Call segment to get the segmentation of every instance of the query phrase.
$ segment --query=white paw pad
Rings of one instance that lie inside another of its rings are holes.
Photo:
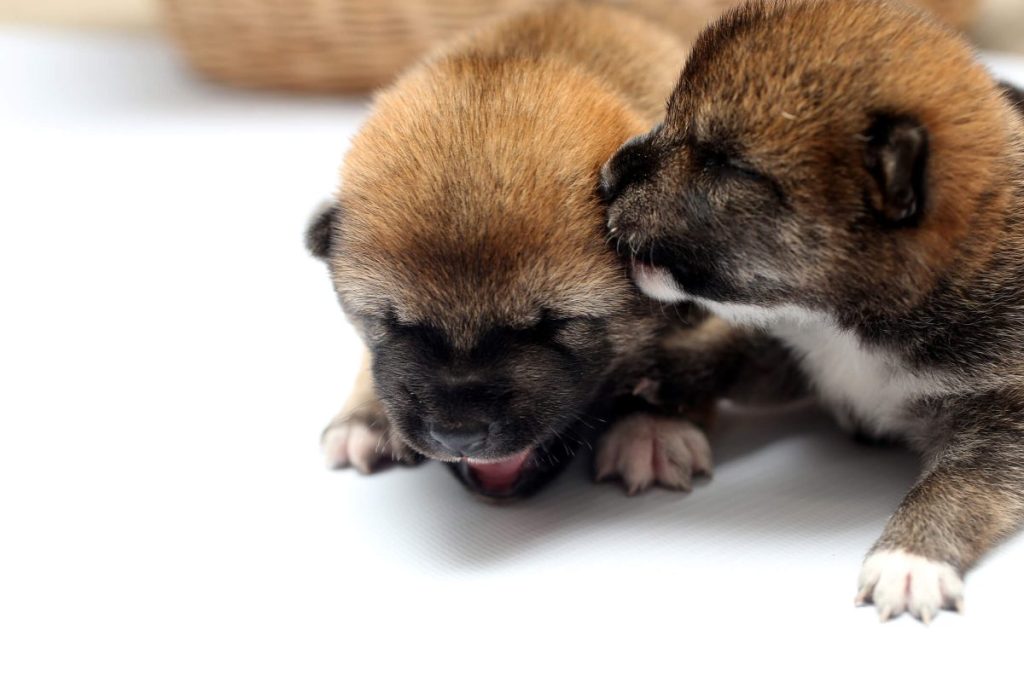
[[[358,420],[350,420],[341,422],[328,427],[322,435],[321,446],[327,465],[331,468],[345,468],[351,466],[365,474],[371,473],[382,460],[387,460],[391,458],[390,450],[387,446],[386,437],[383,431]]]
[[[612,478],[621,479],[628,493],[635,494],[655,485],[678,490],[690,490],[694,473],[710,474],[712,469],[711,448],[703,432],[687,420],[636,413],[616,423],[598,442],[595,466],[596,479],[600,481]]]
[[[873,552],[865,561],[860,574],[857,604],[874,603],[883,622],[906,611],[928,624],[942,607],[963,611],[963,581],[951,565],[901,550]]]

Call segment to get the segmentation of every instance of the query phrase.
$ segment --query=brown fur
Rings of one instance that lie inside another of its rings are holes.
[[[602,216],[592,192],[596,170],[623,140],[649,127],[661,114],[665,94],[685,56],[683,42],[632,12],[578,3],[566,5],[557,12],[537,11],[482,29],[438,54],[379,95],[372,115],[354,141],[343,170],[339,198],[345,208],[346,242],[333,264],[335,286],[356,309],[381,303],[364,299],[379,293],[439,283],[412,300],[403,298],[399,318],[443,320],[446,329],[466,341],[497,316],[507,320],[528,319],[540,290],[551,305],[576,315],[607,315],[624,293],[624,283],[591,228]],[[750,119],[763,126],[764,158],[785,161],[787,150],[804,140],[804,123],[816,113],[808,109],[799,125],[781,118],[778,111],[754,112]],[[624,3],[695,34],[701,19],[734,2],[719,0],[705,4],[660,0]],[[458,276],[482,257],[501,265],[479,283]],[[889,34],[875,35],[877,45],[895,55],[904,47]],[[965,6],[956,0],[932,0],[939,13]],[[423,263],[441,263],[453,271],[423,274]],[[946,68],[955,57],[940,55],[931,63],[936,71]],[[810,60],[816,46],[812,40],[793,61]],[[971,100],[975,92],[965,89],[939,95]],[[744,74],[743,56],[722,74]],[[909,74],[906,81],[892,84],[897,91],[915,84]],[[557,241],[549,237],[554,225],[566,227]],[[436,230],[433,217],[444,217],[444,232]],[[402,187],[401,193],[380,192],[381,187]],[[491,303],[496,298],[505,299],[498,310]],[[710,112],[728,110],[728,101]],[[982,187],[986,178],[971,176]],[[475,239],[482,249],[468,248]]]
[[[655,122],[685,57],[685,43],[639,14],[598,3],[564,2],[487,26],[436,53],[378,96],[369,119],[354,139],[342,171],[338,218],[322,222],[310,238],[314,249],[326,257],[341,303],[372,349],[393,329],[429,327],[456,356],[469,358],[494,330],[527,330],[546,317],[564,321],[556,339],[588,358],[588,344],[607,346],[606,360],[595,359],[568,383],[604,388],[591,398],[607,401],[627,395],[650,363],[655,338],[670,323],[637,295],[602,234],[604,211],[596,191],[599,166],[625,140]],[[382,388],[381,376],[395,369],[373,352],[383,410],[373,397],[365,374],[360,380],[355,412],[344,412],[329,428],[373,418],[385,444],[379,456],[401,456],[407,445],[431,457],[451,459],[417,433],[412,418],[400,420],[423,394],[419,389],[401,389],[409,380],[395,379]],[[532,401],[543,407],[546,395],[565,391],[525,355],[515,373],[539,395]],[[454,376],[456,366],[438,365],[426,371],[433,376]],[[553,425],[574,417],[574,409],[548,418]]]
[[[786,278],[798,277],[806,290],[841,288],[847,304],[869,300],[879,278],[892,283],[891,305],[914,306],[926,280],[935,281],[953,260],[985,259],[998,224],[979,224],[977,217],[981,203],[988,214],[999,216],[1007,199],[996,191],[1012,168],[997,159],[1003,154],[1005,133],[1014,115],[968,46],[946,29],[927,21],[892,22],[872,5],[824,1],[805,12],[787,14],[787,41],[784,55],[771,49],[771,37],[761,37],[741,12],[729,24],[731,32],[743,33],[744,40],[724,40],[722,31],[707,32],[696,42],[665,126],[700,140],[742,140],[742,156],[754,163],[758,171],[776,180],[791,207],[802,215],[831,216],[860,204],[864,191],[877,203],[877,187],[865,181],[863,169],[847,161],[863,154],[864,135],[874,114],[912,112],[929,134],[929,154],[936,172],[929,178],[931,205],[926,229],[894,232],[884,239],[850,233],[829,239],[828,249],[819,249]],[[692,172],[693,155],[672,155],[659,179],[668,193]],[[639,207],[655,217],[649,224],[662,225],[657,204]],[[732,210],[760,210],[750,202],[743,204],[732,194]],[[640,231],[630,237],[640,244],[657,235]],[[825,51],[835,54],[824,69],[818,56]],[[837,50],[830,41],[841,32],[845,45]],[[891,64],[882,78],[876,69],[879,63]],[[845,138],[831,134],[835,130],[851,131]],[[714,56],[714,68],[705,67],[709,54]],[[864,260],[873,264],[869,273],[862,270]],[[856,100],[856,109],[844,104]]]
[[[345,227],[332,271],[337,289],[356,312],[378,309],[385,298],[398,306],[399,318],[437,320],[456,337],[464,339],[497,317],[511,323],[529,319],[541,291],[548,305],[576,316],[612,313],[628,287],[617,264],[594,231],[603,218],[593,190],[597,169],[622,140],[649,125],[661,108],[657,93],[666,92],[684,55],[681,45],[636,17],[615,10],[570,4],[557,14],[537,12],[488,28],[416,69],[377,98],[372,116],[356,138],[344,166],[339,198],[345,209]],[[614,60],[597,54],[598,45],[612,53],[634,52]],[[451,271],[422,271],[425,264],[443,266]],[[638,90],[643,97],[627,98],[626,88]],[[641,61],[636,54],[641,43],[649,56]],[[479,278],[462,276],[475,268],[482,270]],[[579,35],[579,48],[569,41]]]
[[[992,189],[1004,181],[1009,168],[992,162],[1004,152],[1008,113],[985,68],[975,61],[972,49],[938,25],[916,21],[893,21],[872,3],[823,4],[787,15],[785,33],[800,38],[788,44],[783,61],[752,30],[749,39],[718,47],[711,31],[696,43],[687,71],[695,76],[686,85],[701,96],[700,110],[693,113],[696,136],[723,128],[742,138],[748,153],[766,173],[786,179],[783,189],[798,212],[827,216],[835,202],[859,198],[858,178],[852,177],[844,160],[859,155],[863,140],[855,136],[837,140],[831,130],[867,131],[872,112],[912,112],[929,134],[929,151],[935,171],[928,181],[935,203],[927,215],[931,227],[906,233],[904,241],[870,253],[884,269],[878,276],[912,279],[920,290],[920,277],[939,272],[964,250],[963,238],[982,201],[989,201]],[[991,243],[991,227],[973,224],[971,242]],[[702,69],[702,58],[706,52],[715,52],[715,69]],[[771,96],[744,97],[745,91],[770,86]],[[847,47],[835,49],[832,40],[841,33]],[[819,54],[833,55],[826,69],[821,66]],[[822,189],[822,169],[827,169],[828,187]],[[822,266],[832,275],[837,263]],[[879,63],[889,65],[881,75],[876,69]],[[856,109],[844,105],[848,101],[858,102]],[[920,269],[908,273],[907,263]],[[680,106],[678,115],[691,115]]]
[[[873,437],[898,438],[917,448],[926,458],[925,474],[890,520],[862,574],[862,597],[875,600],[884,618],[907,608],[926,621],[938,607],[959,605],[959,591],[933,587],[939,601],[912,600],[911,576],[924,581],[926,574],[898,576],[900,563],[877,552],[897,552],[926,559],[961,574],[1024,520],[1024,190],[1024,120],[1017,95],[994,81],[961,38],[926,16],[874,0],[813,0],[805,2],[752,2],[713,25],[697,41],[669,105],[664,125],[624,146],[604,170],[605,191],[612,197],[611,228],[631,257],[668,273],[680,296],[704,302],[724,315],[760,320],[768,332],[717,332],[709,346],[693,350],[694,333],[667,367],[664,383],[675,398],[729,392],[756,373],[783,388],[793,388],[793,372],[801,374],[844,423]],[[889,183],[892,178],[910,177],[913,202]],[[845,361],[863,375],[829,374]],[[766,354],[780,363],[772,373],[759,372]],[[691,376],[705,376],[705,385],[693,387]],[[829,343],[843,350],[823,355]]]

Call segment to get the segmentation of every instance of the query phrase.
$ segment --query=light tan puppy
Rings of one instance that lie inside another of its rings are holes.
[[[327,263],[342,306],[364,339],[371,353],[347,406],[323,435],[331,463],[370,471],[391,458],[415,460],[419,454],[448,462],[472,491],[502,499],[529,493],[561,468],[577,446],[605,430],[596,455],[598,475],[622,477],[631,492],[656,484],[687,489],[693,472],[710,470],[709,448],[702,432],[683,418],[655,416],[630,394],[652,362],[657,337],[686,318],[686,306],[671,319],[637,294],[602,233],[605,212],[597,193],[598,169],[619,144],[655,122],[685,57],[685,43],[637,13],[598,4],[565,2],[496,23],[437,53],[381,94],[345,160],[337,203],[310,228],[309,245]]]

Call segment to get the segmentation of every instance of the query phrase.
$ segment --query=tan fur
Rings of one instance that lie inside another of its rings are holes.
[[[646,129],[662,114],[663,102],[686,56],[682,41],[632,13],[608,7],[569,3],[560,12],[534,11],[482,29],[437,54],[378,96],[372,115],[355,140],[344,166],[339,197],[346,210],[345,258],[338,261],[334,279],[339,289],[371,308],[381,303],[373,296],[437,281],[441,285],[402,302],[399,317],[440,320],[469,336],[496,315],[512,321],[528,315],[539,290],[567,314],[606,314],[623,285],[617,268],[594,234],[601,210],[592,193],[595,172],[623,140]],[[746,113],[753,125],[761,126],[765,157],[784,163],[789,149],[802,143],[815,110],[809,107]],[[924,92],[909,72],[903,81],[891,83],[892,93],[878,93],[880,106],[908,94],[934,111],[949,98],[984,108],[992,94],[968,86],[941,93]],[[626,3],[695,33],[701,19],[734,2],[684,3],[671,0]],[[450,273],[438,272],[424,278],[419,266],[440,251],[459,274],[479,262],[469,243],[486,242],[485,262],[496,264],[472,291],[449,287]],[[936,73],[970,61],[970,54],[930,54],[928,44],[907,45],[890,29],[872,37],[869,47],[916,61],[923,50]],[[962,156],[965,143],[982,157],[998,147],[984,144],[990,121],[977,118],[968,130],[958,126],[948,154]],[[965,210],[961,196],[980,193],[989,178],[983,173],[969,173],[970,186],[959,187],[943,213]],[[856,24],[860,41],[873,31],[873,18],[835,13],[822,20]],[[813,61],[814,40],[794,47],[794,61]],[[966,6],[959,0],[923,2],[942,14]],[[434,232],[423,216],[444,215],[449,222],[443,235]],[[738,56],[735,67],[722,71],[731,78],[745,71],[744,59],[758,60],[757,52]],[[570,226],[558,241],[548,238],[552,226]],[[451,117],[474,121],[466,130],[451,127]],[[972,65],[975,80],[984,79],[984,71]],[[397,195],[380,190],[393,185],[403,189]],[[452,252],[466,253],[467,261],[450,258]],[[786,85],[779,91],[779,102],[787,100]],[[471,300],[482,301],[477,309],[464,305]],[[499,310],[491,303],[497,298],[505,299]]]
[[[640,14],[603,3],[561,2],[488,25],[441,49],[377,96],[371,115],[354,140],[343,167],[338,200],[344,216],[334,228],[329,266],[336,289],[353,322],[392,315],[398,324],[426,325],[439,330],[458,352],[470,352],[491,329],[531,327],[542,314],[561,319],[598,319],[608,322],[602,333],[613,350],[609,373],[651,361],[641,349],[653,347],[653,337],[665,324],[635,292],[603,234],[604,210],[597,193],[598,169],[621,143],[656,122],[687,53],[684,41]],[[559,333],[570,343],[581,334],[571,325]],[[370,376],[364,369],[357,391],[365,398]],[[333,424],[365,416],[343,412]],[[528,363],[518,371],[542,381]],[[423,453],[444,460],[443,453],[427,451]],[[400,435],[388,427],[393,445]],[[375,332],[364,328],[364,339]]]
[[[613,315],[628,286],[620,267],[600,236],[602,211],[594,192],[597,169],[622,141],[653,123],[685,55],[681,44],[643,20],[614,9],[570,4],[560,13],[536,12],[486,29],[429,60],[378,97],[371,117],[354,141],[344,167],[339,200],[346,208],[344,240],[334,271],[336,287],[358,309],[378,310],[386,298],[401,319],[440,322],[454,337],[469,341],[487,324],[527,322],[541,296],[548,307],[567,315]],[[445,271],[423,272],[423,263],[441,264]],[[453,128],[451,118],[471,123]],[[443,216],[444,226],[433,223],[432,216]],[[380,191],[387,187],[402,187],[401,192]],[[464,276],[477,269],[480,277]]]
[[[858,194],[854,179],[832,174],[826,179],[832,190],[823,192],[819,169],[831,167],[832,158],[853,158],[864,141],[855,136],[837,142],[830,130],[865,130],[872,112],[911,112],[929,132],[929,152],[935,171],[929,179],[934,205],[924,230],[909,231],[902,247],[872,254],[884,277],[913,280],[919,292],[927,289],[919,283],[938,277],[957,258],[984,260],[986,247],[998,226],[978,223],[979,203],[992,201],[991,193],[1006,177],[1009,168],[1001,161],[1015,116],[1003,103],[985,68],[976,62],[973,52],[947,29],[930,22],[895,22],[878,12],[874,3],[810,3],[785,15],[786,26],[775,30],[793,36],[788,42],[784,62],[753,34],[748,40],[734,42],[716,53],[716,69],[701,72],[693,88],[707,87],[716,96],[703,98],[697,116],[696,135],[707,134],[716,126],[724,126],[743,138],[749,153],[767,173],[786,179],[783,188],[801,214],[828,214],[834,203]],[[864,53],[892,66],[880,75],[863,57]],[[830,45],[837,32],[843,35],[848,48],[835,52]],[[769,87],[771,96],[744,97],[745,92]],[[841,263],[821,263],[822,272],[844,267]],[[818,56],[826,52],[834,57],[824,66]],[[844,106],[847,101],[859,102],[856,108]],[[704,46],[698,42],[694,52],[699,55]],[[793,166],[792,159],[801,159],[800,167]]]

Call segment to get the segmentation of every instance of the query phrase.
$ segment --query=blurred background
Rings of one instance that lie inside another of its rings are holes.
[[[0,5],[0,22],[98,29],[117,29],[170,33],[194,67],[213,78],[240,85],[312,90],[359,91],[379,85],[438,41],[502,11],[523,7],[544,0],[438,0],[434,2],[403,0],[49,0],[4,0]],[[977,7],[965,21],[965,30],[982,50],[1024,52],[1024,0],[976,0]],[[971,5],[975,0],[948,0],[947,5]],[[724,5],[727,0],[707,0],[710,6]]]

